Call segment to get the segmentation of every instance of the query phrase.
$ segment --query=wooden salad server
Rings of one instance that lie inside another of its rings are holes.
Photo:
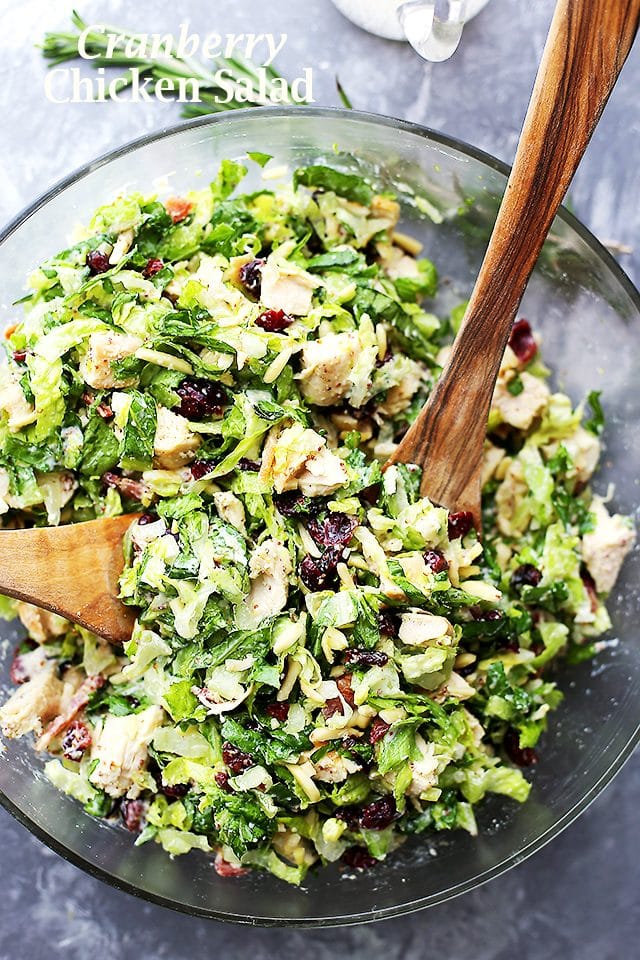
[[[483,444],[496,379],[520,301],[554,217],[585,150],[632,45],[640,18],[640,0],[558,0],[518,145],[515,160],[483,262],[450,357],[427,403],[387,463],[415,463],[424,467],[420,493],[452,511],[470,511],[476,528],[480,532],[481,473]]]
[[[115,643],[121,643],[130,638],[136,613],[118,599],[119,588],[118,581],[124,565],[123,538],[130,525],[140,515],[130,514],[55,527],[0,531],[0,593],[44,608],[86,628],[101,637]]]

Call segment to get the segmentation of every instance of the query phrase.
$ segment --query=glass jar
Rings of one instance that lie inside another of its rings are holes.
[[[473,17],[487,4],[489,0],[332,0],[342,14],[367,31],[388,39],[405,40],[425,59],[436,62],[448,59],[455,51],[460,40],[464,23]]]

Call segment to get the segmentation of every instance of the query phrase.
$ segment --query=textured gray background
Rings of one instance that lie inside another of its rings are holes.
[[[355,958],[417,959],[434,955],[449,959],[605,960],[637,956],[640,927],[637,806],[640,795],[640,761],[637,755],[582,819],[526,864],[461,899],[409,918],[341,930],[292,932],[242,929],[173,914],[111,889],[56,857],[0,809],[0,960],[62,956],[74,960],[157,960],[217,956],[230,960],[288,958],[309,953],[321,960],[343,953]],[[406,45],[380,40],[359,31],[343,19],[326,0],[279,0],[258,4],[250,0],[185,0],[179,5],[160,0],[77,2],[85,18],[154,32],[174,30],[188,18],[193,32],[287,32],[288,42],[278,64],[283,72],[295,77],[305,65],[314,67],[314,94],[319,104],[338,104],[333,78],[337,71],[356,108],[404,117],[460,137],[510,161],[553,6],[552,0],[496,0],[467,28],[459,51],[450,62],[429,67],[418,60]],[[33,46],[46,28],[66,28],[72,4],[66,0],[0,0],[0,110],[3,122],[0,155],[0,223],[7,220],[60,177],[87,160],[134,137],[178,119],[179,107],[167,103],[48,105],[43,93],[44,64]],[[638,284],[640,277],[640,47],[628,62],[570,192],[570,203],[577,214],[602,240],[616,244],[622,265]]]

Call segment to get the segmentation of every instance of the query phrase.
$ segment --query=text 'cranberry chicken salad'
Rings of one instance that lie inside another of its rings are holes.
[[[412,238],[397,231],[400,205],[358,177],[319,165],[299,168],[285,187],[237,195],[246,167],[227,160],[210,187],[165,202],[135,193],[100,208],[72,245],[32,272],[23,319],[5,334],[7,359],[0,388],[0,509],[3,526],[55,525],[135,511],[144,514],[130,529],[120,596],[138,610],[134,634],[122,649],[33,606],[2,598],[2,613],[20,618],[29,635],[15,652],[10,676],[18,687],[0,710],[4,736],[35,735],[36,750],[50,753],[45,775],[93,815],[124,823],[139,844],[154,840],[171,855],[203,850],[226,877],[258,867],[296,885],[313,864],[340,861],[349,870],[370,868],[411,834],[460,828],[476,834],[475,806],[491,791],[524,803],[531,788],[521,769],[537,762],[536,744],[562,694],[553,679],[553,662],[591,657],[610,622],[604,602],[635,537],[630,520],[616,514],[587,486],[599,459],[603,414],[596,392],[574,409],[567,395],[552,392],[529,323],[518,319],[501,369],[488,425],[483,482],[483,539],[480,543],[469,513],[450,513],[419,496],[420,470],[409,465],[380,469],[430,393],[465,305],[443,320],[427,310],[437,287],[437,271]]]

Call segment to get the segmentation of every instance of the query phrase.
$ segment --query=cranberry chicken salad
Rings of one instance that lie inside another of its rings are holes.
[[[442,318],[430,312],[439,277],[416,241],[398,230],[399,204],[360,177],[320,165],[298,168],[286,185],[239,194],[245,166],[226,160],[210,186],[166,201],[133,193],[99,208],[73,244],[32,271],[22,319],[5,333],[6,360],[0,386],[0,521],[5,528],[66,523],[137,511],[126,542],[120,597],[138,612],[134,632],[122,649],[36,607],[0,597],[4,617],[18,616],[28,633],[12,657],[11,678],[17,688],[0,709],[1,730],[8,739],[32,734],[50,780],[93,815],[124,824],[137,844],[156,841],[172,856],[200,849],[224,877],[259,868],[298,885],[312,866],[340,861],[348,870],[371,868],[411,835],[458,828],[476,834],[475,808],[489,792],[525,803],[531,787],[523,772],[538,761],[536,745],[562,695],[553,676],[556,662],[590,657],[610,624],[605,602],[634,538],[633,525],[588,487],[600,455],[603,415],[596,392],[576,405],[552,388],[529,322],[516,320],[498,380],[488,426],[483,475],[483,537],[480,541],[469,513],[450,513],[419,496],[421,470],[410,465],[381,468],[429,395],[465,306]]]

